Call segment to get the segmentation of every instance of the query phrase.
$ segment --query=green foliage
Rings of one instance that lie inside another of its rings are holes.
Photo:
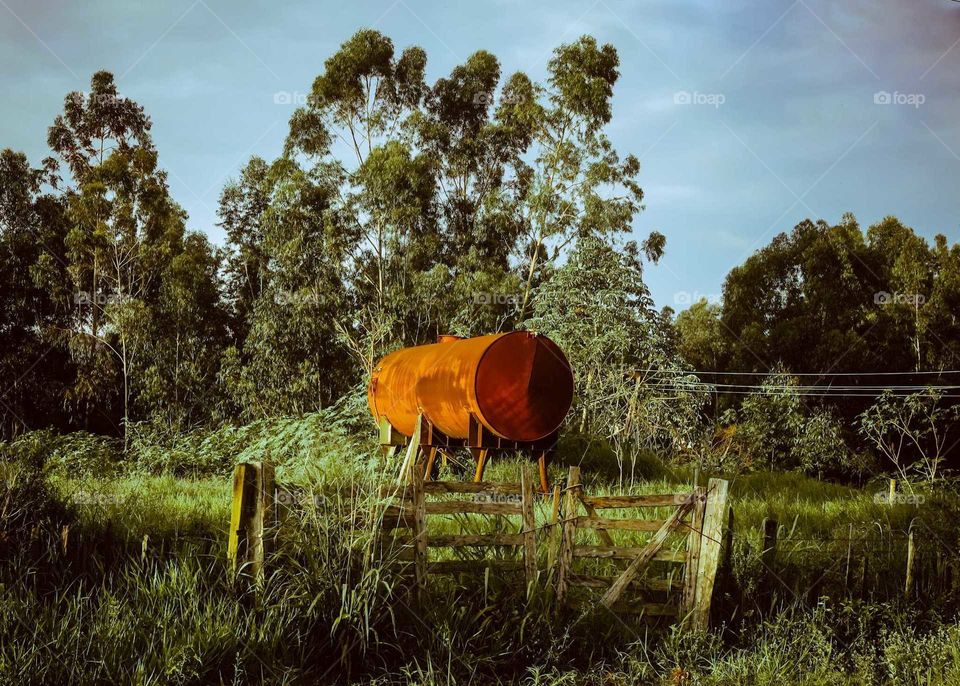
[[[848,467],[850,452],[846,446],[839,421],[825,408],[810,408],[802,396],[797,378],[783,372],[765,378],[760,391],[747,397],[739,410],[728,413],[725,420],[737,423],[732,441],[738,469],[798,469],[812,474]]]
[[[338,405],[319,412],[296,416],[264,418],[242,426],[226,425],[214,430],[198,429],[188,432],[168,432],[165,426],[142,424],[131,427],[129,464],[149,474],[169,474],[193,477],[230,474],[235,463],[268,459],[280,468],[281,476],[313,470],[322,473],[339,474],[360,464],[360,456],[372,447],[372,422],[364,416],[367,424],[362,432],[356,431],[358,409],[352,395]]]
[[[0,406],[0,438],[10,438],[32,427],[48,424],[63,427],[68,423],[61,404],[64,391],[74,373],[63,347],[51,347],[44,333],[65,323],[64,307],[69,296],[64,287],[66,280],[63,268],[65,223],[63,199],[41,192],[43,180],[49,180],[49,171],[32,169],[24,155],[3,149],[0,153],[0,266],[0,385],[4,390],[3,402]]]
[[[932,389],[899,397],[891,391],[885,391],[876,402],[857,418],[857,424],[860,432],[876,451],[892,464],[905,481],[912,472],[929,482],[934,482],[941,475],[941,464],[945,459],[951,446],[951,431],[960,415],[960,406],[944,404],[942,391]]]
[[[576,376],[575,402],[571,415],[579,431],[600,437],[612,445],[622,473],[639,448],[657,448],[666,451],[684,450],[694,438],[690,429],[697,424],[701,400],[692,393],[679,393],[672,398],[657,389],[660,384],[684,378],[680,360],[673,348],[668,323],[655,309],[642,277],[642,268],[636,244],[628,244],[622,252],[600,239],[582,238],[566,263],[538,290],[530,327],[549,336],[566,352]]]
[[[90,477],[95,478],[109,478],[122,472],[122,446],[116,439],[79,431],[61,434],[50,429],[25,434],[8,443],[0,444],[0,450],[5,460],[31,466],[38,474],[45,470],[49,473],[72,478]]]
[[[58,500],[57,495],[49,485],[44,472],[44,463],[47,458],[45,436],[36,436],[28,434],[13,444],[0,444],[0,564],[8,560],[17,549],[36,537],[41,533],[49,535],[70,519],[68,509]]]
[[[209,405],[187,400],[195,394],[204,395],[212,376],[210,347],[216,347],[222,337],[219,310],[218,261],[206,240],[185,234],[186,214],[169,196],[165,173],[158,165],[158,154],[149,135],[151,122],[141,106],[118,94],[112,74],[102,71],[93,75],[90,93],[70,92],[48,133],[48,143],[57,159],[49,162],[55,173],[65,164],[72,184],[62,191],[66,210],[65,260],[54,253],[50,256],[65,263],[74,305],[66,325],[55,330],[56,339],[68,347],[78,375],[65,397],[74,412],[87,422],[99,412],[99,422],[112,422],[113,415],[100,409],[118,399],[124,423],[135,417],[134,404],[141,400],[145,411],[164,416],[164,421],[178,424],[209,418]]]
[[[696,370],[709,371],[721,371],[725,368],[729,355],[729,337],[723,329],[722,316],[722,307],[718,304],[710,304],[705,298],[698,301],[678,314],[675,322],[676,330],[679,339],[678,350],[684,360]]]
[[[38,540],[52,544],[39,561],[23,553],[0,564],[0,680],[21,683],[163,683],[255,680],[264,683],[314,683],[333,679],[354,683],[456,683],[603,684],[638,683],[771,684],[813,683],[950,684],[958,677],[957,626],[949,617],[949,600],[938,601],[935,613],[917,618],[880,595],[900,598],[903,560],[885,558],[875,540],[862,548],[882,577],[893,577],[874,602],[818,599],[807,604],[795,599],[774,617],[741,612],[721,630],[705,634],[640,627],[631,630],[619,622],[563,622],[521,598],[522,588],[498,578],[432,578],[426,603],[414,613],[404,592],[404,580],[369,562],[371,535],[363,517],[379,502],[375,493],[385,475],[349,466],[362,464],[372,447],[348,454],[335,431],[317,449],[329,458],[318,470],[284,471],[283,482],[301,496],[280,530],[281,539],[255,603],[229,584],[224,553],[230,482],[225,474],[198,480],[134,475],[116,479],[56,479],[47,502],[87,495],[71,522],[71,540],[90,542],[90,554],[81,561],[62,557],[59,520]],[[794,474],[755,473],[734,481],[730,495],[736,512],[734,575],[746,594],[755,589],[761,518],[775,516],[781,523],[777,576],[800,591],[819,578],[823,596],[842,596],[842,571],[832,575],[830,565],[843,558],[846,543],[829,543],[853,522],[866,529],[885,519],[898,530],[917,517],[932,527],[953,517],[932,500],[921,508],[877,504],[871,492],[826,484]],[[682,477],[638,484],[631,492],[675,491]],[[590,473],[590,489],[613,491],[617,477]],[[517,463],[494,462],[500,479],[516,474]],[[250,451],[274,450],[274,445],[246,437]],[[354,414],[345,408],[332,424],[348,428]],[[90,659],[74,661],[59,657],[79,650]],[[43,436],[32,454],[46,453]],[[812,536],[824,539],[819,546],[807,542]]]

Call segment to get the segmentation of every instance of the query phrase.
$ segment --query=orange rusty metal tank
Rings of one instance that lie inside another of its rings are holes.
[[[547,337],[526,330],[465,339],[442,335],[438,343],[401,349],[384,357],[375,367],[368,388],[368,402],[375,419],[385,418],[400,434],[412,435],[420,412],[438,429],[451,438],[463,439],[468,437],[471,412],[493,434],[509,441],[530,442],[547,437],[559,427],[571,406],[573,394],[573,374],[564,353]]]

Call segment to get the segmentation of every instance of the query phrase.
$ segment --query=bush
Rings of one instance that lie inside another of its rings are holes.
[[[88,477],[106,478],[117,475],[122,469],[123,460],[121,443],[116,439],[83,432],[76,432],[62,435],[48,429],[24,434],[11,443],[0,444],[0,453],[6,461],[15,461],[45,470],[49,473],[75,478]]]
[[[59,502],[44,473],[43,464],[44,453],[40,448],[42,441],[26,438],[13,449],[9,443],[1,448],[3,458],[0,462],[0,559],[7,559],[13,554],[22,553],[25,546],[40,539],[40,537],[58,531],[61,526],[70,519],[67,509]]]

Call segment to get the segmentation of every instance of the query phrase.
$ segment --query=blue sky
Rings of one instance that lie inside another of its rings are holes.
[[[960,123],[957,118],[960,89],[960,3],[943,0],[705,2],[691,0],[548,2],[427,2],[417,1],[253,3],[221,0],[78,2],[0,0],[0,146],[25,151],[35,163],[46,155],[46,131],[70,90],[87,90],[92,72],[105,68],[115,73],[121,93],[141,103],[152,117],[154,137],[174,195],[190,214],[190,226],[222,241],[216,218],[217,195],[253,153],[269,159],[279,154],[293,105],[277,103],[277,93],[306,94],[326,58],[357,29],[371,26],[390,36],[399,50],[414,43],[427,49],[429,79],[444,75],[478,48],[497,54],[505,74],[520,70],[541,78],[553,47],[587,33],[616,46],[622,62],[610,133],[619,150],[640,156],[647,208],[634,223],[639,237],[658,229],[668,237],[666,258],[646,275],[657,303],[680,309],[696,297],[718,297],[725,274],[778,233],[809,217],[835,221],[851,210],[865,227],[892,213],[927,237],[943,232],[953,242],[960,240]]]

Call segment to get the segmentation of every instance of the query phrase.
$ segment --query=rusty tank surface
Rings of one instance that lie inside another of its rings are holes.
[[[379,422],[384,419],[397,431],[408,436],[413,433],[420,414],[445,435],[454,439],[468,439],[471,417],[498,438],[520,443],[540,441],[557,431],[571,406],[574,388],[571,367],[562,350],[546,336],[525,330],[465,339],[443,335],[437,343],[401,349],[386,356],[375,366],[368,388],[368,402],[374,418]]]

